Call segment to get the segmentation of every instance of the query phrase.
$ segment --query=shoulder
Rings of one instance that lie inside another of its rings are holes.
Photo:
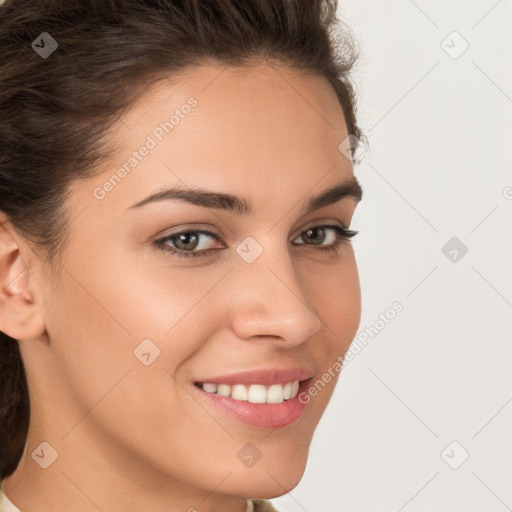
[[[1,486],[1,481],[0,483],[0,512],[20,512],[20,510],[8,499],[3,490]]]
[[[257,500],[249,500],[252,502],[253,506],[253,511],[256,512],[282,512],[278,510],[277,510],[270,501],[266,500],[261,500],[255,499]]]

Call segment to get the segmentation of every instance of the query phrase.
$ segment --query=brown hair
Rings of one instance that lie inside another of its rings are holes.
[[[337,0],[6,0],[0,7],[0,206],[14,227],[40,251],[49,268],[58,272],[59,256],[66,240],[68,223],[63,206],[71,181],[93,175],[114,149],[107,144],[109,129],[126,109],[154,82],[210,61],[232,66],[243,66],[255,58],[282,64],[327,78],[334,88],[343,111],[348,131],[358,142],[364,138],[357,124],[355,94],[349,74],[357,58],[352,33],[336,16]],[[17,341],[0,332],[0,479],[7,477],[16,469],[23,451],[29,424],[29,389]],[[59,44],[54,52],[44,58],[38,51],[44,31]]]

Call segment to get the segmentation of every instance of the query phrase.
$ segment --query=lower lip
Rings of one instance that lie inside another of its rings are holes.
[[[298,421],[302,416],[305,410],[307,404],[304,404],[299,401],[300,392],[307,391],[311,378],[300,383],[297,395],[293,398],[276,404],[262,403],[254,403],[247,401],[236,400],[232,398],[212,393],[207,392],[195,385],[194,388],[210,403],[231,417],[243,423],[253,426],[264,428],[275,428],[288,426]]]

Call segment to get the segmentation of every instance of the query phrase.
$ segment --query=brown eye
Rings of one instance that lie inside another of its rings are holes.
[[[297,244],[300,245],[317,245],[320,250],[337,250],[342,243],[347,241],[358,233],[358,231],[349,230],[337,225],[321,225],[312,227],[303,232],[300,236],[295,239],[296,240],[300,238],[308,242],[304,244]],[[324,243],[327,238],[327,243]]]
[[[208,238],[218,240],[217,235],[209,231],[203,230],[196,230],[188,229],[167,236],[155,241],[154,245],[179,257],[190,257],[205,256],[214,249],[208,247]]]
[[[301,236],[313,243],[315,245],[321,245],[323,240],[326,236],[326,230],[321,226],[311,228],[304,232]]]

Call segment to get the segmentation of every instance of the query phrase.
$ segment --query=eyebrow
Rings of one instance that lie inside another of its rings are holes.
[[[154,193],[141,200],[128,208],[128,210],[139,208],[150,203],[171,200],[178,200],[204,207],[227,211],[246,216],[252,215],[254,211],[251,202],[244,198],[230,194],[217,192],[201,188],[183,189],[178,186],[174,186]],[[349,197],[357,201],[361,201],[363,195],[363,191],[361,186],[356,178],[352,177],[329,188],[310,198],[300,212],[302,215],[306,215],[322,207],[324,207]]]

